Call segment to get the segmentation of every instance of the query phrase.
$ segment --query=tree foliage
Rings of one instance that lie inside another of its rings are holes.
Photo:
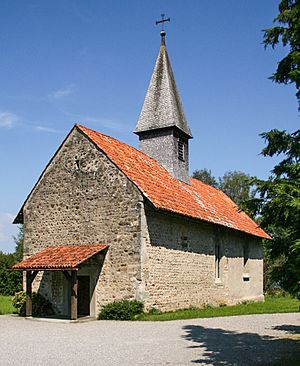
[[[275,26],[264,30],[264,43],[265,47],[270,46],[273,48],[280,43],[284,46],[289,46],[289,52],[278,64],[276,72],[272,75],[271,79],[278,83],[288,84],[290,83],[295,84],[297,91],[296,96],[300,107],[300,0],[282,0],[279,5],[279,15],[274,20]]]
[[[266,140],[267,145],[262,151],[262,156],[275,156],[282,155],[283,159],[274,167],[268,180],[261,180],[253,177],[252,183],[256,188],[256,192],[257,196],[248,202],[247,206],[252,212],[252,213],[261,217],[261,221],[260,225],[272,236],[273,241],[267,241],[265,245],[266,253],[266,257],[269,262],[269,273],[273,283],[277,283],[284,289],[299,298],[300,296],[300,195],[300,130],[290,134],[285,131],[279,131],[275,129],[260,135]]]
[[[23,226],[19,226],[19,231],[17,235],[17,236],[14,237],[15,245],[15,252],[14,254],[16,261],[21,261],[23,258],[23,243],[24,235]]]
[[[0,295],[14,295],[14,293],[22,289],[22,273],[18,271],[8,271],[8,269],[12,267],[16,262],[14,254],[5,254],[0,251]]]
[[[19,231],[18,236],[14,238],[16,245],[14,253],[8,254],[4,253],[0,251],[0,295],[14,295],[15,292],[22,290],[22,272],[18,271],[8,271],[14,264],[22,259],[23,255],[23,227],[19,227]]]
[[[227,171],[223,176],[219,178],[219,188],[230,197],[233,201],[239,205],[253,196],[253,192],[251,191],[249,182],[250,176],[242,172],[238,171]]]
[[[210,169],[209,169],[203,168],[205,169],[199,169],[194,171],[192,177],[201,181],[216,188],[218,187],[218,182],[214,176],[213,175]]]
[[[252,193],[249,182],[250,176],[242,172],[238,171],[227,171],[223,176],[216,179],[212,174],[211,170],[205,168],[203,169],[195,170],[193,173],[193,177],[199,180],[216,188],[220,189],[225,193],[239,206],[243,201],[247,200],[252,197]]]

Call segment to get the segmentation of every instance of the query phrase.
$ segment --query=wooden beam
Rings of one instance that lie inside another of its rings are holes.
[[[71,316],[71,320],[76,320],[77,318],[77,295],[78,285],[77,272],[78,271],[75,270],[71,271],[71,299],[70,304],[71,310],[70,308]]]
[[[63,272],[62,270],[63,274],[69,283],[73,282],[72,281],[72,278],[70,274],[69,274],[67,270],[63,270]]]
[[[31,278],[31,271],[26,271],[26,308],[25,313],[26,317],[28,317],[32,316],[32,281],[30,280]]]
[[[26,317],[28,317],[32,316],[32,284],[34,280],[38,273],[38,271],[26,271],[26,302],[25,313]]]
[[[35,271],[31,272],[30,278],[31,284],[32,284],[39,271],[37,270],[33,270]]]

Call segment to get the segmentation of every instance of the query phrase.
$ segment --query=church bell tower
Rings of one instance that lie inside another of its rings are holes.
[[[155,23],[162,23],[161,38],[161,43],[159,52],[151,79],[144,102],[139,119],[134,132],[139,136],[140,146],[141,151],[152,157],[168,170],[173,177],[190,185],[189,172],[189,141],[192,137],[191,131],[185,117],[183,108],[176,85],[173,73],[166,48],[165,39],[164,22],[169,21],[171,18],[165,19],[162,14],[162,20]]]

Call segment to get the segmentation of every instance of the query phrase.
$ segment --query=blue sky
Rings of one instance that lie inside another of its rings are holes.
[[[119,139],[138,148],[137,136],[132,133],[139,115],[157,55],[160,41],[159,27],[154,25],[162,12],[171,17],[171,23],[167,24],[167,48],[188,121],[192,131],[190,172],[196,169],[210,168],[215,176],[220,176],[229,170],[238,170],[266,179],[275,160],[258,156],[264,144],[258,133],[275,128],[292,131],[300,126],[294,87],[274,84],[268,78],[275,69],[277,63],[288,50],[280,48],[264,50],[262,29],[270,26],[277,13],[278,0],[240,0],[193,0],[179,1],[169,0],[116,0],[110,1],[88,0],[1,0],[0,5],[0,160],[1,165],[0,196],[0,250],[7,252],[14,250],[13,234],[18,230],[11,222],[44,168],[74,123],[78,122]]]

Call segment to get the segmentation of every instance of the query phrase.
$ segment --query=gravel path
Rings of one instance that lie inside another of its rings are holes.
[[[300,358],[300,313],[286,314],[259,315],[163,322],[129,322],[97,321],[77,323],[49,322],[25,319],[12,316],[0,316],[0,365],[78,365],[82,366],[89,365],[190,365],[194,364],[207,365],[266,365],[277,360],[288,357]]]

